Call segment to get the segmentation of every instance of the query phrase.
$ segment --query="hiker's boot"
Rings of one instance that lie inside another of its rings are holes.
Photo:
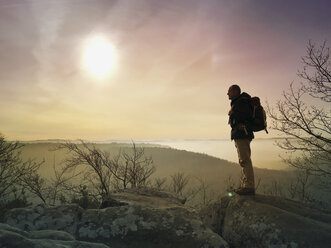
[[[241,188],[234,189],[234,192],[239,195],[255,195],[255,190],[254,188],[250,188],[240,187]]]

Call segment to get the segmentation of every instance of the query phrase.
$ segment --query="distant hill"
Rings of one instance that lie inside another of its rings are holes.
[[[144,147],[146,156],[152,156],[156,169],[156,173],[152,176],[161,178],[170,176],[177,172],[183,172],[192,179],[198,178],[203,179],[216,190],[225,190],[225,182],[229,180],[238,183],[239,181],[241,168],[238,164],[204,154],[175,149],[158,145],[144,144],[137,144],[138,147]],[[40,171],[41,175],[48,177],[53,174],[53,165],[58,166],[66,156],[69,156],[65,150],[55,150],[59,143],[55,142],[48,142],[44,143],[38,142],[26,143],[22,150],[22,157],[25,159],[34,159],[38,161],[46,160]],[[112,143],[108,144],[93,144],[98,148],[102,150],[107,151],[112,155],[117,155],[120,151],[125,152],[130,152],[132,145],[125,143]],[[257,179],[262,178],[269,181],[276,180],[280,178],[284,179],[287,173],[288,172],[255,168],[255,174]]]
[[[137,147],[144,147],[146,156],[152,156],[154,163],[157,168],[156,175],[159,176],[166,176],[179,171],[187,173],[200,174],[201,172],[213,170],[218,168],[229,169],[234,168],[235,163],[224,160],[204,154],[175,149],[158,145],[146,144],[137,144]],[[42,143],[38,142],[36,143],[25,143],[22,149],[22,158],[27,159],[31,158],[38,161],[45,160],[45,164],[41,170],[42,173],[46,171],[48,173],[53,164],[57,165],[61,163],[66,156],[68,156],[67,151],[63,150],[56,150],[58,143]],[[117,155],[120,151],[130,153],[132,145],[124,143],[112,143],[108,144],[94,144],[95,147],[108,152],[112,155]]]
[[[238,164],[222,159],[205,154],[175,149],[158,145],[146,144],[135,144],[139,147],[144,147],[146,156],[152,156],[156,168],[156,172],[152,176],[151,180],[153,181],[157,178],[166,178],[167,189],[171,190],[170,186],[171,176],[178,172],[182,172],[190,178],[190,182],[186,189],[193,189],[201,186],[201,182],[204,182],[210,194],[210,198],[214,198],[221,194],[225,194],[229,186],[239,187],[241,172],[241,168]],[[296,174],[291,170],[277,170],[256,168],[254,169],[257,192],[261,194],[274,195],[278,195],[284,197],[291,197],[291,188],[295,187],[300,190],[300,183]],[[54,173],[53,166],[58,167],[67,155],[69,156],[66,150],[55,150],[59,143],[49,142],[42,143],[37,142],[33,143],[26,143],[22,150],[22,159],[34,159],[38,161],[46,160],[40,170],[40,174],[44,177],[51,177]],[[306,189],[316,199],[325,202],[331,202],[331,196],[325,187],[321,187],[320,178],[311,178],[309,184],[314,186]],[[120,151],[125,152],[130,152],[132,146],[128,143],[101,143],[93,145],[102,150],[107,151],[112,155],[117,155]]]

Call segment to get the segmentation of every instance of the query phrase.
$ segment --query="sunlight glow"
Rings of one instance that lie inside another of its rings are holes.
[[[105,76],[109,74],[113,70],[115,62],[115,50],[114,46],[107,41],[104,37],[100,36],[96,36],[89,40],[86,46],[84,53],[84,64],[85,68],[96,76]]]

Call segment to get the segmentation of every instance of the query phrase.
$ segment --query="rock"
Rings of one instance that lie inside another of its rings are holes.
[[[99,207],[101,209],[103,209],[109,207],[114,207],[128,205],[128,203],[121,202],[111,198],[108,199],[104,200],[103,200]]]
[[[182,207],[163,209],[156,209],[144,207],[136,205],[130,205],[117,208],[109,208],[102,210],[88,210],[84,212],[79,227],[78,225],[77,239],[93,241],[100,241],[107,244],[109,240],[116,247],[122,245],[126,247],[207,247],[228,247],[226,243],[221,237],[204,226],[195,214]]]
[[[214,202],[201,212],[204,222],[216,232],[220,234],[232,247],[330,247],[331,237],[331,214],[305,205],[297,202],[277,197],[257,195],[255,196],[236,196],[230,198],[228,197],[222,198],[221,202]]]
[[[183,206],[186,200],[178,197],[172,194],[173,193],[159,191],[151,189],[141,188],[134,189],[126,189],[116,193],[111,196],[116,200],[120,201],[125,203],[155,208],[168,208],[180,206]]]
[[[76,239],[69,233],[63,231],[49,230],[41,230],[39,231],[31,231],[28,236],[32,239],[50,239],[55,240],[72,241]]]
[[[4,230],[5,231],[17,233],[21,235],[26,236],[28,235],[28,233],[18,228],[13,227],[7,224],[1,223],[0,224],[0,230]]]
[[[59,248],[68,247],[91,248],[110,248],[103,244],[93,243],[81,241],[73,240],[75,239],[69,241],[65,240],[59,240],[43,238],[44,239],[36,239],[32,238],[33,235],[28,232],[23,231],[1,223],[0,226],[0,248],[24,248],[28,247],[31,248],[35,247],[42,248]],[[45,233],[50,233],[53,231],[45,230]],[[59,236],[57,233],[56,237],[59,238]],[[49,237],[52,235],[48,235]]]
[[[21,208],[13,209],[7,212],[4,217],[4,222],[10,225],[21,229],[26,231],[41,230],[59,230],[67,232],[73,235],[75,235],[77,228],[78,223],[83,211],[84,210],[77,205],[74,204],[70,205],[65,205],[53,207],[47,207],[44,205],[39,205],[33,208]]]
[[[228,247],[227,243],[220,236],[204,225],[197,214],[193,211],[183,206],[180,200],[170,194],[161,192],[147,191],[127,190],[114,195],[114,199],[119,202],[126,203],[102,209],[94,209],[84,210],[76,205],[68,205],[53,207],[38,206],[34,208],[13,209],[6,213],[4,219],[6,223],[14,227],[24,230],[20,235],[25,238],[20,238],[21,242],[35,242],[36,239],[43,238],[52,240],[61,239],[61,242],[78,242],[74,240],[102,243],[117,248],[128,247],[133,248],[137,247],[180,248],[219,248]],[[53,234],[50,230],[56,230]],[[61,231],[68,233],[67,235]]]
[[[200,215],[204,223],[209,227],[215,232],[219,234],[222,234],[222,229],[223,227],[226,210],[227,207],[231,198],[227,197],[223,197],[221,201],[217,201],[213,202],[210,203],[200,210]]]

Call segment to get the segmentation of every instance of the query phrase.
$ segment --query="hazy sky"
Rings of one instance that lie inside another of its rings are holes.
[[[50,138],[103,140],[112,139],[216,138],[228,138],[230,129],[227,124],[229,101],[226,94],[229,86],[234,83],[239,84],[244,92],[260,96],[263,103],[267,100],[272,103],[281,98],[281,93],[293,81],[297,81],[296,71],[302,67],[300,59],[304,54],[309,39],[320,45],[325,39],[330,47],[331,33],[331,0],[286,0],[270,1],[245,0],[241,1],[219,0],[166,0],[143,1],[135,0],[109,1],[87,0],[0,0],[0,131],[9,139],[29,140]],[[114,65],[111,72],[103,77],[95,76],[83,66],[83,58],[88,42],[94,37],[102,37],[114,48]]]

